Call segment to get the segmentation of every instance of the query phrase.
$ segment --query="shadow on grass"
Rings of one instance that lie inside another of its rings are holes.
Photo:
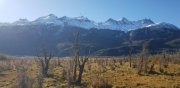
[[[165,72],[161,73],[159,73],[155,71],[149,71],[148,74],[156,75],[154,74],[158,75],[162,75],[171,76],[177,75],[179,74]]]
[[[161,74],[155,71],[149,71],[148,74],[152,74],[155,75],[155,74],[159,75]]]
[[[4,73],[0,73],[0,77],[4,77],[8,75]]]

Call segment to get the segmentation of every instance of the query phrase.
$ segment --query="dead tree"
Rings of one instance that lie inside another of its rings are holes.
[[[132,67],[132,50],[133,52],[132,46],[132,42],[133,41],[129,40],[130,45],[129,46],[129,59],[130,67]]]
[[[35,59],[35,60],[40,68],[41,70],[41,72],[42,76],[46,77],[48,74],[49,64],[50,60],[54,57],[53,56],[52,52],[47,50],[47,48],[42,48],[38,54],[37,55],[37,59]]]
[[[140,57],[140,61],[139,65],[138,74],[141,74],[143,72],[147,73],[147,56],[146,58],[147,49],[148,45],[146,41],[143,45],[143,47]]]
[[[69,62],[68,71],[68,85],[73,84],[81,84],[82,77],[83,71],[84,73],[84,68],[85,64],[88,60],[89,56],[80,56],[80,47],[79,36],[79,32],[77,32],[75,36],[75,38],[73,46],[74,55],[72,60],[69,60],[73,62]],[[72,71],[72,75],[71,73],[70,71]],[[70,65],[73,64],[72,66]],[[72,80],[71,78],[72,76]],[[90,50],[89,51],[90,53]]]
[[[43,76],[41,74],[36,77],[37,81],[37,88],[43,88]]]
[[[165,72],[165,68],[169,67],[168,66],[168,59],[167,55],[166,50],[163,50],[162,53],[161,57],[159,61],[159,70],[162,74],[163,73]]]
[[[132,67],[132,48],[130,48],[129,53],[129,59],[130,67]]]
[[[88,60],[88,57],[83,58],[83,57],[80,59],[78,59],[79,66],[79,70],[78,77],[76,81],[77,84],[81,84],[82,77],[83,71],[84,73],[84,68],[85,64]]]
[[[72,78],[72,73],[73,65],[72,67],[73,64],[71,59],[69,59],[68,64],[67,76],[67,80],[68,82],[67,87],[70,88],[72,83],[71,84]]]
[[[157,62],[158,61],[158,57],[157,56],[153,56],[152,59],[149,72],[150,73],[154,72],[154,66]]]
[[[74,61],[73,59],[74,64],[73,67],[74,65],[73,69],[74,67],[73,74],[73,79],[75,83],[77,76],[77,67],[79,63],[78,64],[79,60],[78,62],[79,58],[79,54],[80,50],[79,47],[80,49],[79,44],[79,32],[77,32],[77,34],[75,36],[75,41],[73,46],[74,54]]]

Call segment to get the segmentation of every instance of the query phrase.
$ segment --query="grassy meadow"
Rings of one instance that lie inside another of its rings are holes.
[[[62,58],[54,57],[50,60],[48,69],[48,73],[45,77],[41,73],[41,66],[38,64],[37,57],[20,57],[10,56],[5,59],[0,61],[0,88],[69,88],[125,88],[180,88],[180,56],[179,52],[174,54],[165,54],[167,55],[160,54],[156,55],[144,56],[144,61],[141,60],[142,56],[140,55],[125,56],[119,57],[89,57],[88,61],[85,64],[82,76],[82,80],[80,84],[69,83],[73,78],[73,74],[70,68],[71,67],[71,63],[73,57],[64,57]],[[77,73],[79,72],[79,68],[77,68]]]

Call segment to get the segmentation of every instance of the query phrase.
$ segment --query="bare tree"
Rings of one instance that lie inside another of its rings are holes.
[[[154,66],[157,62],[158,61],[158,57],[156,56],[152,56],[151,61],[152,59],[149,72],[150,73],[154,72]]]
[[[129,59],[130,67],[132,67],[132,48],[130,46],[129,53]]]
[[[67,87],[70,88],[71,87],[72,75],[72,71],[73,67],[72,66],[73,64],[71,59],[69,59],[68,64],[67,77],[68,84]]]
[[[132,46],[132,42],[130,38],[129,43],[130,43],[129,48],[129,53],[128,51],[129,55],[129,59],[130,67],[132,67],[132,50],[133,52]]]
[[[84,73],[84,68],[85,64],[88,60],[89,57],[83,57],[80,59],[78,59],[79,66],[79,70],[78,77],[76,82],[77,84],[81,84],[82,77],[83,71]]]
[[[36,77],[37,81],[37,88],[43,88],[43,83],[42,85],[43,81],[43,76],[40,74]]]
[[[148,42],[146,42],[143,44],[143,48],[140,56],[139,68],[138,69],[138,74],[141,74],[143,72],[147,73],[147,59],[146,54],[147,52]]]
[[[48,51],[48,49],[44,47],[40,49],[39,53],[37,53],[37,59],[35,59],[35,60],[40,68],[42,76],[46,76],[45,77],[48,75],[49,63],[50,61],[53,57],[52,51]]]
[[[73,74],[74,72],[73,77],[74,83],[76,81],[77,73],[77,67],[79,63],[78,64],[79,60],[78,62],[79,58],[79,54],[80,50],[79,43],[79,31],[78,31],[75,37],[75,41],[73,46],[74,54],[74,62],[73,60],[74,64],[74,65],[73,69],[74,68],[73,72],[74,70]]]
[[[69,61],[68,70],[68,82],[69,88],[72,83],[75,84],[81,84],[82,76],[82,75],[84,71],[85,62],[86,63],[88,61],[90,50],[89,48],[89,52],[87,56],[80,56],[80,45],[79,38],[80,34],[79,31],[78,31],[75,36],[75,38],[73,46],[74,55],[72,60]],[[70,71],[72,71],[72,75],[71,73]],[[72,80],[71,78],[72,76]]]

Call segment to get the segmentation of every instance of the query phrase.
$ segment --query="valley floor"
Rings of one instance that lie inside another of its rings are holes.
[[[176,59],[171,60],[166,63],[166,62],[161,63],[160,56],[149,56],[148,59],[147,68],[147,72],[142,71],[141,74],[138,74],[139,65],[139,61],[140,60],[133,56],[131,68],[130,63],[128,57],[103,57],[89,58],[89,59],[85,66],[84,72],[82,78],[82,84],[80,85],[74,85],[75,88],[180,88],[180,62],[179,57],[175,57]],[[67,88],[68,80],[68,59],[71,57],[58,59],[56,58],[51,60],[49,67],[48,76],[46,77],[42,77],[39,75],[40,71],[40,69],[37,64],[35,59],[33,57],[29,57],[22,59],[17,57],[9,59],[0,61],[0,88],[22,88],[23,84],[29,88],[38,88],[38,85],[42,83],[42,87],[45,88]],[[151,67],[154,62],[153,70],[151,71],[150,72],[150,67]],[[38,80],[42,79],[42,81]]]

